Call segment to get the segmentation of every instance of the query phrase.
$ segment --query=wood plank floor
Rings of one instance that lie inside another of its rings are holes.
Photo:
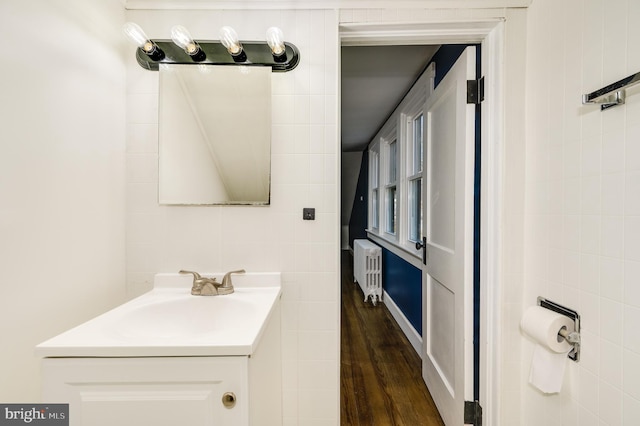
[[[349,252],[343,250],[341,259],[342,267],[341,346],[341,426],[374,425],[438,426],[443,424],[431,397],[421,376],[421,360],[383,303],[379,303],[374,307],[371,302],[363,303],[363,295],[359,285],[353,282],[353,259]]]

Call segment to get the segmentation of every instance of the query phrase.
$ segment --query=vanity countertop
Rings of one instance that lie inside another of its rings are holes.
[[[154,289],[103,314],[44,342],[36,346],[36,355],[40,357],[151,357],[178,356],[247,356],[254,353],[281,295],[281,273],[247,273],[233,276],[234,293],[221,296],[194,296],[190,294],[192,277],[178,274],[156,274],[154,281]],[[203,276],[222,278],[222,274],[203,274]]]

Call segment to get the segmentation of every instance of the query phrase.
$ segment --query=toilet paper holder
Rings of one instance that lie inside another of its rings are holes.
[[[576,311],[561,305],[542,297],[537,297],[537,304],[542,307],[571,318],[574,322],[574,331],[569,331],[563,328],[559,331],[558,336],[564,339],[573,346],[573,349],[569,352],[568,357],[578,363],[580,356],[580,346],[581,341],[580,330],[580,316]]]

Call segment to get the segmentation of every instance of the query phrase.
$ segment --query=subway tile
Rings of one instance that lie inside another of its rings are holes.
[[[581,217],[578,215],[565,215],[557,218],[562,220],[562,225],[561,230],[555,230],[551,229],[550,235],[554,235],[561,236],[562,248],[573,251],[580,251],[580,242],[581,234],[580,229]],[[550,240],[554,242],[554,239]]]
[[[158,127],[156,123],[147,124],[143,123],[131,123],[126,125],[126,150],[128,154],[158,154]]]
[[[579,411],[579,425],[589,424],[592,421],[591,416],[596,415],[599,405],[599,397],[598,393],[599,385],[597,376],[583,368],[579,369],[578,378],[579,389],[578,390],[578,402],[581,407]],[[582,415],[588,415],[580,421]]]
[[[126,179],[128,183],[153,183],[157,182],[158,176],[158,170],[157,155],[153,154],[128,154],[126,162]]]
[[[591,215],[589,216],[581,216],[581,250],[583,253],[596,254],[601,254],[602,236],[602,218],[598,215]]]
[[[640,398],[634,397],[627,393],[624,393],[622,398],[623,410],[623,415],[622,426],[636,426],[640,424]]]
[[[294,72],[294,94],[297,96],[308,96],[310,92],[310,72],[309,65],[305,62],[301,62],[296,68]],[[305,51],[302,45],[298,46],[301,51]]]
[[[580,263],[580,267],[579,288],[583,291],[599,295],[600,293],[600,274],[601,264],[599,256],[584,254],[586,255],[581,255]]]
[[[623,293],[625,284],[624,281],[625,277],[624,270],[625,270],[624,263],[621,259],[602,257],[600,259],[600,292],[601,296],[615,301],[622,302],[625,297]]]
[[[563,144],[563,174],[565,178],[576,178],[580,176],[581,152],[581,145],[579,139],[566,139]]]
[[[622,303],[602,297],[600,300],[600,308],[601,312],[600,321],[600,328],[602,337],[616,344],[621,344],[623,341],[623,313],[624,311]]]
[[[309,389],[309,390],[299,390],[299,425],[321,424],[326,425],[334,425],[339,423],[339,419],[333,418],[337,411],[333,409],[335,406],[335,392],[326,390]]]
[[[271,150],[272,154],[291,154],[295,152],[294,146],[296,142],[295,127],[291,125],[281,124],[273,124],[272,129]]]
[[[590,135],[583,139],[582,143],[581,160],[581,174],[583,177],[596,175],[601,173],[602,145],[600,134],[596,133],[595,134],[588,130],[583,129],[583,134]]]
[[[601,191],[601,180],[600,176],[590,176],[582,179],[580,189],[581,196],[580,203],[580,214],[596,215],[601,213],[602,206]]]
[[[626,261],[624,264],[623,276],[624,274],[624,302],[635,307],[640,307],[640,262],[630,261]]]
[[[309,128],[309,150],[310,154],[324,154],[325,126],[321,125],[310,125]]]
[[[617,120],[612,124],[620,127],[616,127],[604,133],[602,139],[602,158],[601,162],[602,168],[602,173],[612,173],[624,171],[625,165],[625,147],[624,126],[623,124],[624,120],[620,120],[619,125]],[[622,108],[617,111],[624,111]]]
[[[161,224],[163,219],[162,215],[154,213],[144,214],[137,214],[133,213],[127,215],[127,221],[126,235],[127,243],[152,243],[156,244],[160,243],[162,236],[162,228]]]
[[[628,305],[624,305],[624,316],[622,325],[623,327],[623,336],[624,348],[628,349],[640,354],[640,308],[635,307]]]
[[[310,124],[310,97],[307,95],[294,95],[294,123],[299,124]]]
[[[628,26],[624,23],[624,18],[628,12],[627,7],[627,0],[618,0],[614,2],[606,2],[604,9],[603,23],[604,27],[603,34],[603,77],[607,85],[627,76],[626,71],[621,64],[626,64],[627,52],[627,30]],[[623,22],[620,22],[621,18]]]
[[[640,354],[631,351],[627,349],[623,349],[623,364],[622,368],[624,373],[623,386],[623,391],[630,396],[636,399],[640,399]]]
[[[625,215],[640,215],[640,172],[630,172],[626,174],[625,186],[623,186],[625,195],[624,204]]]
[[[624,253],[625,259],[635,261],[640,261],[640,216],[627,216],[624,220]]]
[[[299,386],[299,362],[297,358],[283,359],[282,372],[282,389],[297,389]]]
[[[602,214],[608,216],[622,215],[624,212],[625,188],[625,175],[622,173],[615,173],[613,174],[606,174],[602,175],[601,198]]]
[[[295,109],[294,96],[290,95],[278,95],[274,94],[272,97],[272,124],[294,124],[294,115]]]
[[[562,258],[562,282],[566,285],[573,288],[578,289],[580,286],[580,257],[579,253],[575,252],[565,251]]]
[[[623,371],[621,367],[623,364],[623,350],[621,345],[613,342],[607,338],[611,337],[616,340],[621,339],[622,330],[620,321],[615,325],[618,330],[613,330],[610,335],[609,332],[605,333],[605,338],[601,339],[600,352],[600,361],[599,378],[614,387],[622,390],[623,384]],[[622,313],[621,310],[619,316],[621,321]],[[612,321],[607,322],[611,323]]]
[[[600,339],[597,335],[585,329],[586,330],[581,330],[581,350],[580,361],[581,367],[587,370],[597,377],[600,373],[601,344]]]
[[[335,331],[327,331],[321,330],[319,331],[303,331],[299,333],[298,342],[298,351],[300,360],[339,360],[339,346],[335,337]]]
[[[300,302],[299,320],[298,324],[300,331],[318,331],[322,330],[329,331],[336,330],[336,324],[338,316],[338,313],[335,307],[336,304],[331,302]]]
[[[330,390],[339,388],[339,376],[336,371],[336,361],[310,360],[299,361],[299,386],[300,390],[315,389],[319,389]]]
[[[600,297],[591,293],[581,292],[579,301],[580,305],[579,309],[581,316],[581,328],[591,332],[596,335],[600,335]]]
[[[626,143],[625,148],[625,165],[627,171],[635,171],[640,170],[640,122],[628,119],[627,122]],[[640,112],[640,107],[636,109],[636,115]],[[640,106],[640,100],[635,103]],[[630,113],[627,117],[631,117]]]
[[[601,381],[599,385],[600,400],[599,413],[600,420],[604,421],[608,425],[622,425],[622,392],[621,390]]]
[[[625,243],[625,229],[623,217],[619,216],[603,216],[601,222],[601,255],[616,258],[622,258],[624,253]]]

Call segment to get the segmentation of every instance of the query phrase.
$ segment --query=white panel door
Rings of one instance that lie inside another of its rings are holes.
[[[427,100],[425,106],[425,181],[423,198],[425,211],[423,227],[426,239],[426,265],[423,269],[423,376],[446,426],[463,425],[464,400],[473,400],[473,188],[474,154],[474,105],[467,103],[467,80],[475,79],[475,48],[468,47]]]

